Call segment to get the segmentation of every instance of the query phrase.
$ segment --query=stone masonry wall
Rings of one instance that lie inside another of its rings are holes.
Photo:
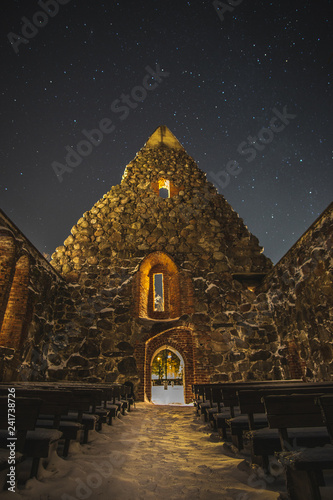
[[[52,267],[2,211],[0,211],[0,380],[29,379],[33,378],[41,380],[45,377],[46,364],[43,360],[43,351],[47,342],[47,336],[53,329],[54,319],[53,304],[56,298],[67,285]]]
[[[172,328],[185,329],[192,332],[194,351],[192,379],[197,382],[254,378],[274,378],[275,358],[266,352],[275,352],[276,333],[269,314],[261,303],[256,304],[256,295],[247,285],[233,278],[236,272],[250,275],[267,273],[272,267],[271,261],[263,255],[257,239],[248,230],[242,221],[181,146],[177,149],[162,145],[151,147],[149,141],[126,168],[121,184],[114,187],[85,214],[72,229],[71,234],[52,256],[52,265],[64,275],[69,284],[70,299],[65,302],[59,297],[56,306],[57,323],[54,328],[54,338],[64,346],[48,365],[48,378],[59,378],[115,381],[122,382],[129,378],[136,386],[139,394],[143,394],[143,374],[140,367],[147,365],[145,343]],[[163,267],[166,261],[172,261],[173,286],[170,310],[180,312],[163,318],[163,323],[150,312],[143,313],[139,302],[141,293],[139,280],[140,266],[150,255],[160,255],[158,263]],[[159,197],[157,187],[160,179],[170,180],[171,197],[166,199]],[[177,292],[176,280],[181,283],[181,293]]]
[[[113,187],[88,211],[81,217],[62,246],[56,249],[50,265],[3,214],[1,219],[0,252],[0,323],[6,326],[2,332],[2,351],[1,378],[8,380],[14,377],[33,380],[75,380],[117,382],[132,381],[139,399],[150,396],[150,364],[156,350],[167,344],[181,354],[185,361],[185,395],[189,402],[191,383],[298,378],[304,376],[321,379],[330,378],[333,369],[331,328],[332,320],[332,205],[275,267],[263,253],[256,237],[251,234],[239,217],[174,138],[168,143],[168,129],[161,127],[127,166],[121,184]],[[165,289],[165,311],[155,311],[153,305],[153,272],[163,273]],[[17,292],[22,294],[26,304],[23,317],[11,313],[9,305],[15,310]],[[24,272],[26,282],[21,291],[15,286],[15,272]],[[169,180],[170,198],[159,197],[159,187]]]
[[[333,202],[287,253],[267,276],[262,287],[262,295],[265,299],[273,316],[278,332],[281,347],[279,351],[285,377],[289,378],[294,373],[299,373],[311,380],[331,380],[333,373],[333,343],[332,330],[333,308],[333,257],[332,253],[333,235]]]

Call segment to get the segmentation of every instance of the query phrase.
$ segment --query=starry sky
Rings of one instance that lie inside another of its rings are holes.
[[[175,0],[113,1],[64,0],[58,1],[2,0],[1,35],[1,144],[0,207],[42,253],[52,254],[64,241],[79,218],[114,185],[120,183],[124,169],[158,126],[167,125],[227,200],[264,247],[266,255],[276,263],[332,201],[333,176],[332,161],[333,111],[332,88],[333,53],[332,26],[333,0],[284,0],[271,2],[266,0],[194,1]],[[107,131],[98,142],[98,136],[91,136],[95,144],[85,150],[82,141],[87,139],[83,132],[99,128],[101,120]],[[70,168],[65,159],[70,147],[76,151],[79,144],[84,155],[70,160],[78,165]],[[62,175],[57,177],[54,166],[64,165]],[[143,82],[148,90],[142,91]]]

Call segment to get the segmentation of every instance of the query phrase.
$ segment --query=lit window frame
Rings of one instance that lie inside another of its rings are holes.
[[[163,273],[153,273],[153,308],[154,312],[165,312],[165,299],[164,294],[165,296],[164,283],[164,278]],[[155,286],[155,277],[157,276],[161,276],[162,278],[162,284],[161,282],[162,288],[162,298],[161,296],[162,301],[161,303],[162,307],[161,309],[157,308],[156,305],[156,298],[159,296],[156,291]]]
[[[159,196],[161,197],[160,190],[162,189],[166,189],[168,193],[167,199],[171,197],[170,188],[170,181],[162,178],[162,179],[159,180],[158,183]]]

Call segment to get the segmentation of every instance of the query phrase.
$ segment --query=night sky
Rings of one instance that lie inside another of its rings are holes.
[[[167,125],[240,216],[274,262],[278,261],[332,200],[333,176],[332,163],[333,111],[332,88],[333,53],[332,26],[333,2],[328,0],[304,1],[231,0],[227,10],[221,1],[219,16],[212,1],[154,0],[133,1],[61,0],[61,5],[50,2],[51,15],[35,13],[45,12],[35,0],[1,0],[1,34],[2,71],[1,76],[1,148],[0,207],[42,253],[52,254],[63,242],[78,219],[115,184],[119,184],[125,168],[159,125]],[[61,183],[52,166],[56,162],[65,165],[66,145],[76,149],[79,142],[87,139],[82,131],[96,129],[105,117],[112,121],[112,130],[101,139],[71,172],[63,172]],[[224,176],[231,161],[238,161],[238,175]],[[26,24],[33,19],[40,24],[37,29]],[[144,93],[139,88],[144,82],[148,88]],[[150,75],[157,70],[160,75],[154,78]]]

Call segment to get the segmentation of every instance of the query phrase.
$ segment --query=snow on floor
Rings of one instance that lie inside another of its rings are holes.
[[[283,477],[268,484],[264,478],[257,478],[245,464],[244,457],[237,458],[224,447],[222,443],[212,436],[209,429],[196,414],[195,408],[186,406],[156,406],[150,403],[138,403],[133,411],[115,421],[113,426],[104,425],[101,433],[93,432],[91,441],[86,445],[73,444],[68,459],[62,459],[55,452],[46,470],[42,468],[39,480],[33,479],[28,481],[25,488],[18,493],[0,493],[1,500],[64,500],[87,499],[96,500],[209,500],[276,500],[279,496],[278,490],[284,490]]]
[[[169,404],[177,404],[181,405],[184,404],[184,386],[176,386],[172,387],[171,385],[166,389],[164,389],[164,386],[152,386],[152,394],[151,398],[153,403],[156,404],[168,405]]]

